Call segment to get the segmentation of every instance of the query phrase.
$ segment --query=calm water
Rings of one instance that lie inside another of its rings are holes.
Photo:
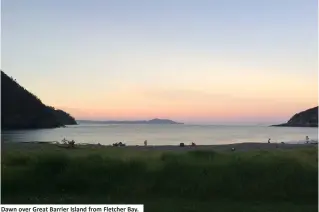
[[[224,126],[192,125],[118,125],[96,124],[82,124],[75,126],[69,126],[65,128],[34,130],[12,131],[2,131],[2,141],[7,142],[45,141],[60,141],[64,138],[70,140],[74,140],[78,143],[93,143],[110,144],[122,141],[129,145],[143,145],[143,141],[147,138],[149,145],[175,145],[181,142],[189,143],[194,141],[195,143],[204,145],[213,144],[238,143],[243,142],[267,142],[268,138],[271,138],[273,142],[304,142],[306,136],[308,135],[311,140],[318,140],[318,128],[299,128],[277,127],[255,126]]]

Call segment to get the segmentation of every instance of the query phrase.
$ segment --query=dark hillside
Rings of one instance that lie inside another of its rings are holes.
[[[304,111],[298,113],[293,116],[289,119],[287,123],[276,125],[272,125],[274,126],[278,126],[297,127],[318,127],[318,105],[317,107],[311,108]]]
[[[54,111],[55,111],[54,113],[58,121],[59,121],[65,125],[73,125],[77,124],[74,118],[69,114],[64,111],[59,109],[55,109],[52,107],[50,108]]]
[[[21,86],[14,80],[1,71],[1,129],[26,129],[49,128],[61,127],[65,124],[70,124],[71,122],[66,123],[60,112],[57,113],[52,107],[49,107],[42,103],[41,100]],[[74,121],[73,124],[76,124],[75,120],[71,117]]]

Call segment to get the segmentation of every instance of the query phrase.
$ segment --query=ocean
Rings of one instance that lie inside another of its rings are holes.
[[[68,126],[65,128],[30,130],[2,131],[1,137],[3,142],[21,142],[44,141],[50,142],[53,141],[60,141],[64,138],[68,140],[75,140],[76,143],[84,143],[109,145],[116,142],[123,142],[128,145],[143,145],[144,140],[148,140],[148,145],[177,145],[182,142],[186,144],[194,142],[198,145],[205,145],[224,144],[248,142],[267,142],[270,137],[272,142],[304,143],[306,135],[309,139],[318,141],[318,128],[277,127],[259,126],[232,126],[210,125],[187,125],[189,124],[179,125],[139,124],[121,124],[117,125],[103,124],[78,124],[80,125]]]

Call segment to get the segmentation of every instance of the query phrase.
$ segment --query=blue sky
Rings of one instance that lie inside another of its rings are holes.
[[[317,56],[317,0],[283,0],[255,1],[251,0],[169,1],[111,1],[93,0],[89,1],[35,0],[3,0],[2,5],[2,69],[29,90],[37,95],[47,104],[63,108],[78,118],[89,118],[100,119],[115,118],[122,119],[150,118],[157,115],[168,118],[193,121],[205,121],[224,120],[235,121],[248,119],[271,121],[284,120],[292,114],[317,104],[317,69],[318,63]]]

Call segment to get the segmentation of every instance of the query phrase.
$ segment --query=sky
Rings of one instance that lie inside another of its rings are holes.
[[[81,0],[2,0],[1,10],[2,14],[1,65],[2,70],[31,92],[38,96],[44,103],[64,110],[78,119],[105,120],[126,120],[158,118],[166,118],[189,123],[270,123],[285,122],[295,113],[318,105],[318,43],[317,12],[318,8],[316,0],[266,0],[262,1],[250,0],[163,0],[159,1],[145,0],[91,0],[87,1]]]

